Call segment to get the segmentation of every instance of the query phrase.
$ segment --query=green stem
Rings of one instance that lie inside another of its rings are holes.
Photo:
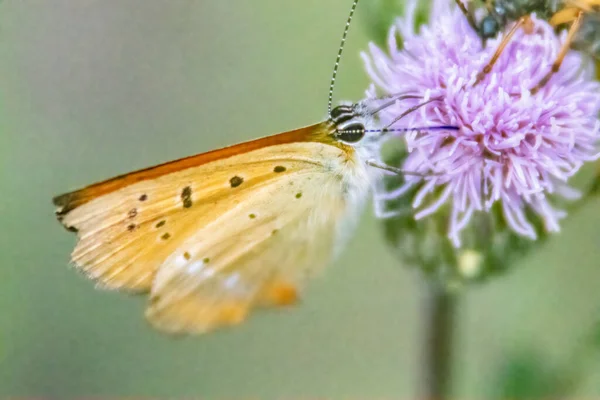
[[[449,292],[447,288],[443,287],[437,283],[428,281],[425,286],[424,313],[425,322],[423,340],[423,399],[428,400],[443,400],[449,398],[451,390],[452,374],[452,357],[456,302],[456,294]]]

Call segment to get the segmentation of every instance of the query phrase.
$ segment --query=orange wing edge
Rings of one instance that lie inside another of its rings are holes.
[[[78,190],[60,195],[53,198],[53,203],[57,208],[55,212],[58,220],[70,231],[77,232],[76,228],[65,225],[62,219],[72,210],[94,199],[113,192],[138,182],[157,178],[161,176],[202,165],[213,161],[225,159],[233,156],[270,146],[298,142],[324,142],[335,145],[336,143],[331,136],[330,126],[328,122],[323,122],[313,125],[235,145],[179,159],[125,174],[100,182],[93,184]]]

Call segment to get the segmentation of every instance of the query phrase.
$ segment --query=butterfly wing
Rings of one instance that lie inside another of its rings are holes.
[[[358,179],[364,166],[356,162],[353,149],[331,140],[326,123],[317,125],[173,162],[122,176],[55,198],[59,217],[65,226],[78,232],[79,241],[72,255],[73,263],[103,287],[151,292],[151,303],[147,313],[149,320],[160,329],[175,332],[204,332],[220,325],[240,322],[253,305],[280,305],[294,302],[304,276],[324,264],[331,253],[340,223],[349,209],[355,190],[353,183],[361,182],[359,191],[363,191],[365,179]]]
[[[291,173],[267,185],[252,188],[228,207],[226,211],[210,216],[199,226],[193,229],[159,268],[151,292],[151,304],[146,315],[154,325],[163,330],[172,331],[203,332],[223,324],[234,324],[242,321],[252,305],[285,305],[295,302],[304,279],[327,262],[334,244],[337,226],[346,208],[339,186],[328,174],[318,172],[315,165],[295,165],[299,172]]]

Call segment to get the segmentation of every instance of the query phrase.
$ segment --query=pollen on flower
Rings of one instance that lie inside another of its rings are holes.
[[[414,29],[416,1],[408,1],[405,17],[398,20],[389,32],[387,54],[372,43],[363,57],[367,71],[373,83],[367,92],[367,99],[376,99],[381,94],[417,93],[423,98],[402,101],[379,112],[382,125],[387,125],[408,108],[429,99],[440,97],[397,122],[393,127],[451,125],[460,127],[457,131],[411,131],[405,137],[408,154],[401,168],[430,176],[406,176],[404,185],[393,192],[379,194],[388,199],[401,196],[413,189],[417,190],[412,202],[417,220],[449,209],[448,236],[456,247],[461,246],[460,233],[468,224],[474,212],[489,212],[495,204],[499,205],[507,225],[519,235],[535,239],[538,233],[528,215],[532,212],[540,216],[546,231],[559,231],[559,220],[566,214],[553,206],[555,197],[576,198],[579,194],[565,183],[584,163],[598,158],[597,143],[600,137],[600,84],[594,80],[593,63],[583,55],[569,50],[560,69],[540,91],[533,95],[529,92],[550,69],[566,36],[566,32],[557,35],[548,23],[533,16],[534,30],[530,34],[519,29],[490,72],[476,85],[472,85],[500,43],[501,37],[488,41],[484,46],[463,15],[449,0],[435,0],[432,6],[431,25],[423,25],[417,33]],[[402,47],[397,41],[399,35],[402,39]]]

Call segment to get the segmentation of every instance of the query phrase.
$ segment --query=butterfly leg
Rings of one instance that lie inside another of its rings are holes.
[[[569,29],[567,37],[565,41],[561,47],[559,53],[550,70],[535,86],[531,88],[531,95],[535,94],[547,83],[556,72],[558,72],[566,54],[570,48],[572,42],[575,36],[581,25],[584,13],[580,10],[575,18],[575,19]]]
[[[439,174],[431,172],[432,173],[425,173],[410,171],[395,167],[380,163],[376,161],[372,160],[367,160],[367,165],[392,173],[392,175],[406,175],[422,177],[424,178],[427,177],[439,175]]]
[[[395,200],[405,195],[414,185],[414,183],[407,183],[396,189],[389,191],[385,188],[382,180],[379,180],[376,184],[374,192],[374,212],[376,217],[380,219],[387,219],[396,217],[410,213],[412,210],[387,210],[387,202],[390,201]],[[408,175],[424,177],[432,175],[433,174],[425,174],[417,172],[409,171],[379,163],[375,161],[368,161],[367,164],[376,168],[383,170],[385,175],[393,176],[396,175]]]
[[[374,195],[374,213],[377,219],[388,219],[396,217],[402,214],[400,211],[390,211],[386,209],[387,202],[385,200],[381,199]]]
[[[377,219],[388,219],[400,216],[407,213],[399,210],[388,210],[387,207],[388,201],[397,199],[403,195],[407,191],[400,188],[394,190],[390,192],[387,191],[382,180],[380,180],[375,184],[374,197],[374,213]]]
[[[383,96],[376,99],[377,100],[388,100],[388,101],[371,110],[369,115],[374,115],[383,110],[389,107],[394,105],[398,101],[409,99],[421,99],[422,97],[421,95],[413,94],[407,94],[401,93],[403,94],[392,94]]]
[[[409,190],[413,188],[414,184],[405,184],[398,188],[388,192],[383,186],[383,181],[378,184],[379,188],[376,188],[374,196],[374,214],[379,219],[388,219],[410,214],[412,213],[412,209],[409,207],[402,210],[388,210],[387,207],[388,202],[398,199],[405,195]]]
[[[440,97],[434,97],[428,100],[409,108],[393,120],[383,128],[383,131],[389,130],[391,126],[400,120],[407,115],[432,102],[436,101],[443,100],[443,97],[439,96]]]
[[[522,17],[518,20],[504,37],[492,57],[480,72],[477,74],[476,79],[472,86],[473,87],[480,83],[484,79],[486,75],[490,73],[494,65],[518,29],[526,24],[531,22],[529,15]]]

